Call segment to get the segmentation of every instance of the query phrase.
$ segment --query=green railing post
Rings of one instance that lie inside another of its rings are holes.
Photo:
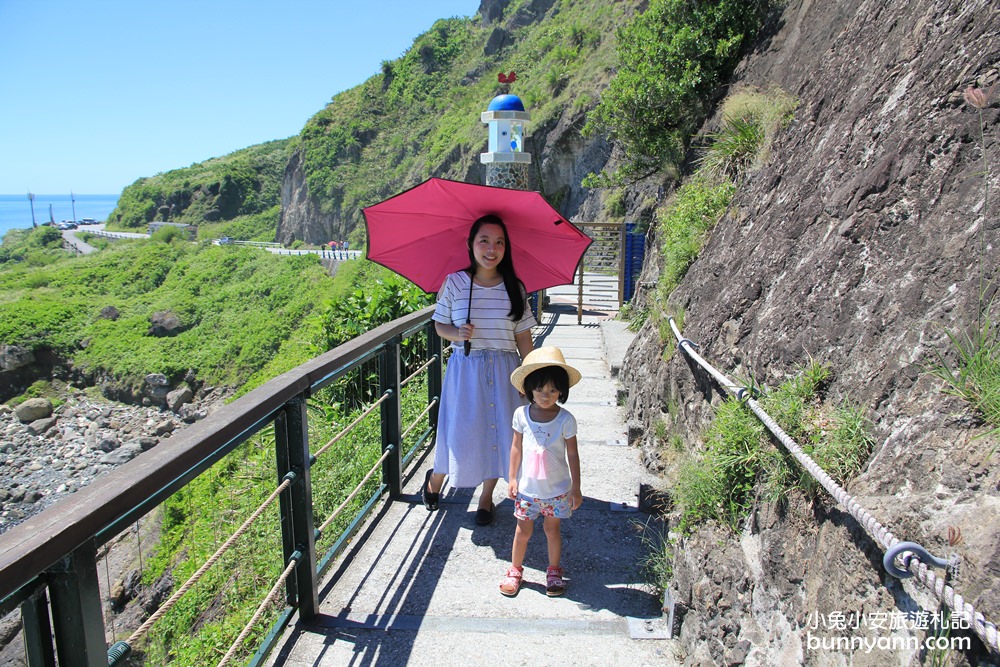
[[[318,578],[316,573],[315,530],[313,519],[313,511],[306,399],[301,395],[288,401],[277,415],[274,421],[277,474],[279,485],[288,474],[294,475],[294,481],[286,492],[279,497],[283,546],[283,563],[287,563],[294,552],[301,552],[301,557],[293,576],[288,578],[286,585],[286,598],[290,606],[298,607],[300,618],[309,621],[319,613]]]
[[[388,486],[390,499],[395,500],[401,496],[402,490],[401,474],[402,468],[400,379],[400,349],[402,338],[397,335],[384,345],[380,354],[379,371],[379,379],[380,397],[388,392],[388,397],[381,405],[381,432],[383,453],[390,447],[394,448],[383,464],[383,481]]]
[[[434,362],[428,368],[428,402],[439,401],[430,409],[428,417],[430,427],[436,428],[438,421],[439,404],[442,391],[444,367],[443,358],[444,347],[442,338],[436,332],[435,324],[432,320],[427,326],[428,338],[428,357],[436,357]]]
[[[99,665],[107,666],[107,649],[97,569],[96,549],[92,540],[78,548],[50,570],[49,590],[51,595],[51,610],[59,667],[93,667]]]
[[[49,619],[49,610],[47,598],[44,587],[21,604],[21,612],[25,651],[28,667],[52,667],[56,665],[52,639],[52,631]]]

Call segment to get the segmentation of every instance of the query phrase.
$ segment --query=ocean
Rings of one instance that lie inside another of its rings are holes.
[[[74,207],[76,222],[88,217],[103,222],[116,206],[119,194],[75,194],[69,195],[50,195],[34,194],[34,221],[39,224],[50,220],[50,204],[52,217],[57,222],[74,219]],[[2,194],[0,198],[0,239],[11,229],[32,227],[32,203],[25,194],[16,195]]]

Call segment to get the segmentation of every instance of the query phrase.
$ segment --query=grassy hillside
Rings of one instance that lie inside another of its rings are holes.
[[[357,327],[372,324],[357,303],[345,314],[342,303],[350,303],[360,284],[369,285],[370,294],[380,295],[378,285],[393,285],[390,314],[396,316],[427,303],[421,292],[402,279],[366,261],[353,262],[336,280],[330,277],[315,255],[278,256],[253,248],[150,240],[119,243],[91,256],[73,257],[58,249],[59,242],[41,229],[23,238],[20,246],[4,243],[7,255],[33,257],[40,267],[21,260],[0,264],[0,344],[14,344],[37,351],[50,351],[91,377],[108,377],[129,390],[137,391],[148,373],[163,373],[175,384],[192,370],[199,382],[250,388],[311,358],[356,333]],[[150,332],[154,313],[171,313],[179,323],[174,335],[164,336]]]
[[[227,235],[249,240],[271,241],[280,215],[280,193],[281,179],[293,145],[292,139],[282,139],[246,148],[227,155],[153,176],[141,178],[123,190],[116,209],[108,216],[108,228],[144,230],[150,221],[166,220],[198,225],[201,238]]]

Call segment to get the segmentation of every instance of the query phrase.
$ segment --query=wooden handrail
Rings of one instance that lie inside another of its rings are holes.
[[[98,538],[97,545],[112,538],[118,531],[153,508],[271,421],[282,406],[298,395],[306,396],[342,371],[395,337],[411,332],[427,323],[433,310],[431,306],[383,325],[327,352],[269,381],[152,449],[94,480],[91,484],[0,535],[0,602],[83,545]]]

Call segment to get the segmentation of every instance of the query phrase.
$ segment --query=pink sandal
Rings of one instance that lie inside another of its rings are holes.
[[[563,578],[564,572],[562,568],[558,566],[549,566],[546,571],[546,592],[547,596],[552,597],[560,596],[565,592],[566,584]]]
[[[499,587],[500,592],[505,596],[510,597],[516,596],[519,591],[521,585],[523,574],[523,568],[518,568],[511,566],[506,572],[505,577]]]

